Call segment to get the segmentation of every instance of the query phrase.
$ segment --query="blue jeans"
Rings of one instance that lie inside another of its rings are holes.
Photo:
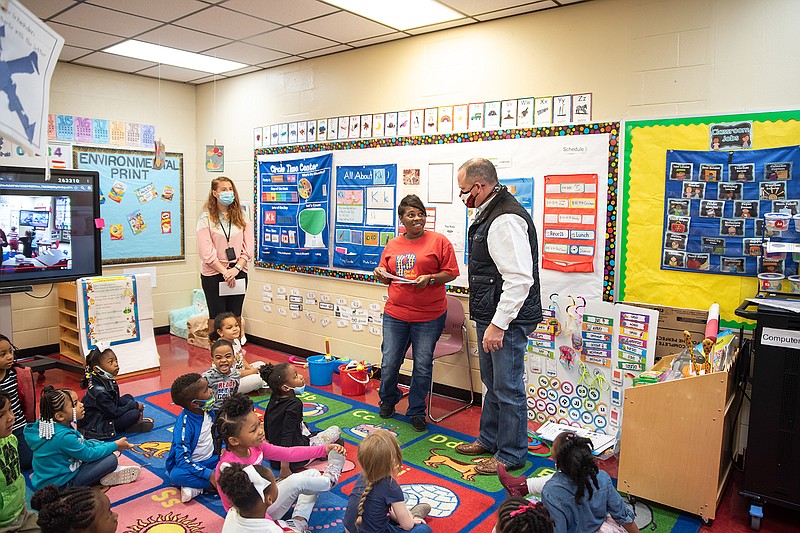
[[[406,533],[407,530],[405,530],[398,524],[390,520],[387,525],[386,532],[389,533]],[[415,533],[432,533],[432,528],[426,523],[421,524],[415,524],[413,528],[409,531]]]
[[[527,326],[511,324],[505,332],[502,347],[497,351],[488,353],[483,350],[482,340],[489,323],[476,322],[481,379],[486,389],[480,421],[480,433],[477,442],[486,449],[495,453],[494,457],[506,466],[516,466],[525,464],[528,449],[527,444],[527,408],[526,404],[524,359],[527,345],[527,337],[533,330],[535,325]]]
[[[426,322],[408,322],[396,319],[384,313],[383,320],[383,330],[381,376],[379,394],[381,403],[395,405],[403,396],[397,386],[400,368],[404,360],[407,349],[411,345],[414,362],[406,416],[425,416],[426,412],[425,400],[431,386],[433,358],[434,348],[443,330],[446,316],[446,312],[437,318]]]
[[[101,478],[107,474],[114,471],[118,465],[118,459],[116,455],[112,453],[104,458],[91,462],[81,464],[75,476],[65,485],[68,487],[84,486],[89,487],[98,484]]]

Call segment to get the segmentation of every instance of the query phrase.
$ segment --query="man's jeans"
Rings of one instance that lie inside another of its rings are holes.
[[[524,465],[528,452],[527,429],[527,414],[524,359],[528,341],[527,337],[535,326],[523,326],[512,323],[505,332],[501,349],[487,354],[483,349],[482,340],[489,323],[476,322],[481,379],[486,389],[480,421],[480,433],[477,442],[486,449],[495,453],[495,458],[506,466]]]
[[[425,416],[426,412],[425,400],[431,385],[434,347],[443,330],[446,316],[446,312],[437,318],[426,322],[408,322],[396,319],[386,314],[383,317],[383,331],[381,376],[379,394],[381,402],[388,405],[395,405],[403,396],[397,386],[400,368],[404,360],[407,349],[411,344],[414,362],[406,416]]]

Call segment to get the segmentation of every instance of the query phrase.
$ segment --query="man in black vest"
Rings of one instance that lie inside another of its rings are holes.
[[[475,470],[481,474],[496,474],[499,462],[509,469],[524,467],[528,448],[524,360],[527,344],[527,337],[542,319],[538,270],[538,248],[536,232],[530,215],[504,186],[499,185],[495,166],[484,158],[474,158],[461,165],[457,177],[462,201],[476,212],[469,230],[469,264],[470,318],[475,321],[479,347],[481,378],[486,388],[478,438],[474,443],[457,445],[456,450],[465,455],[494,454],[490,458],[478,464]]]

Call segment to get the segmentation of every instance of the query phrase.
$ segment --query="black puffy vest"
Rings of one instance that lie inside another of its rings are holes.
[[[469,229],[469,310],[471,319],[486,323],[491,322],[501,297],[503,280],[489,253],[487,238],[489,229],[495,218],[504,214],[514,214],[523,218],[527,224],[529,241],[533,262],[533,276],[534,282],[517,316],[512,322],[516,324],[538,324],[542,319],[538,265],[538,248],[536,232],[530,215],[503,185],[490,204],[473,222]],[[509,249],[508,254],[514,253]]]

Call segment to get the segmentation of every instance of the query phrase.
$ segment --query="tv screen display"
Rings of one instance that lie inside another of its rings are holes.
[[[2,266],[0,270],[0,289],[73,280],[86,276],[101,275],[100,229],[96,227],[95,220],[99,219],[99,174],[94,171],[66,170],[52,170],[48,178],[42,168],[0,167],[0,228],[5,233],[7,245],[2,247]]]
[[[43,211],[39,211],[21,210],[19,213],[19,226],[30,226],[40,228],[40,227],[44,228],[48,227],[49,219],[49,212]]]

